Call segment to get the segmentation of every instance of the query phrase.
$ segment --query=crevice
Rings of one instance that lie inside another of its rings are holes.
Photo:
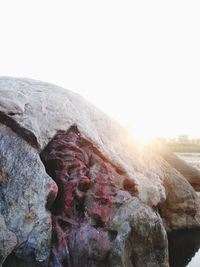
[[[83,138],[76,126],[72,126],[68,131],[58,131],[56,135],[42,152],[40,156],[48,174],[52,177],[57,184],[58,188],[58,194],[56,199],[49,209],[52,215],[53,230],[52,237],[52,246],[49,267],[57,266],[66,267],[73,267],[77,266],[84,267],[92,260],[101,263],[105,261],[110,251],[110,244],[116,237],[118,233],[107,230],[107,226],[112,218],[114,209],[123,202],[117,192],[126,190],[123,184],[127,185],[127,189],[134,191],[134,182],[126,182],[126,176],[120,174],[122,173],[106,160],[96,148],[88,141]],[[90,246],[94,246],[91,251]]]
[[[10,116],[7,115],[1,111],[0,112],[0,123],[1,123],[12,129],[16,134],[22,138],[32,146],[38,149],[39,147],[39,145],[36,136],[30,131],[26,129],[16,122],[11,116],[15,115],[15,113],[8,113]]]

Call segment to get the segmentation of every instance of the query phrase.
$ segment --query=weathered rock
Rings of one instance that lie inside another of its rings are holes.
[[[1,266],[6,258],[13,250],[17,244],[17,240],[16,235],[7,228],[5,224],[4,217],[0,215],[0,266]]]
[[[132,199],[123,204],[117,211],[111,223],[110,228],[112,231],[116,231],[118,234],[112,245],[110,256],[109,255],[112,265],[107,266],[114,266],[118,267],[125,266],[138,266],[136,267],[144,266],[148,267],[159,266],[168,267],[168,253],[166,249],[167,245],[166,233],[161,221],[159,214],[148,207],[148,209],[146,205],[136,198],[132,198]]]
[[[151,203],[152,195],[155,195],[154,204],[164,200],[165,198],[165,191],[158,178],[152,172],[150,177],[146,177],[142,171],[144,166],[138,159],[137,147],[133,140],[131,141],[127,134],[127,130],[111,119],[102,112],[93,106],[80,96],[67,90],[54,85],[49,84],[33,80],[25,79],[19,79],[7,77],[2,77],[0,80],[0,121],[10,127],[22,137],[30,143],[36,146],[40,153],[59,130],[68,130],[72,125],[76,125],[84,138],[92,143],[101,153],[106,158],[115,166],[126,173],[138,186],[138,192],[139,196],[143,201]]]
[[[115,266],[119,267],[132,266],[167,266],[168,259],[166,234],[159,214],[136,198],[132,196],[136,193],[134,184],[123,174],[119,174],[114,166],[109,163],[93,148],[92,144],[83,139],[76,127],[72,127],[66,132],[59,132],[43,152],[41,156],[49,174],[52,176],[59,186],[59,192],[58,197],[51,209],[53,217],[53,246],[50,263],[50,267],[57,266],[63,266],[67,262],[68,266],[96,266],[100,267],[109,266]]]
[[[186,228],[199,227],[200,225],[200,199],[198,195],[194,190],[186,178],[162,158],[151,149],[148,149],[143,151],[140,155],[142,161],[144,165],[144,171],[150,169],[154,174],[158,176],[161,182],[165,189],[166,197],[165,201],[158,204],[159,208],[160,214],[163,219],[164,224],[167,230]],[[148,173],[145,174],[148,175]]]
[[[175,170],[170,168],[165,164],[165,168],[163,168],[164,173],[165,177],[163,181],[164,186],[166,191],[166,198],[165,202],[159,204],[160,212],[165,224],[166,229],[176,229],[198,227],[200,224],[200,200],[198,196],[192,187],[189,183],[179,172]]]
[[[168,229],[200,226],[199,199],[195,191],[183,175],[165,161],[158,153],[151,149],[141,151],[134,142],[128,136],[126,130],[79,96],[69,91],[56,86],[32,80],[3,77],[0,80],[0,212],[5,222],[0,228],[0,239],[3,229],[8,233],[2,240],[12,240],[6,247],[0,244],[0,251],[3,261],[9,253],[14,252],[5,260],[4,267],[19,267],[48,265],[48,258],[51,250],[49,266],[86,266],[90,267],[115,266],[119,267],[168,266],[167,245],[166,233],[162,223]],[[50,176],[54,178],[58,185],[59,191],[58,197],[54,203],[57,188]],[[46,209],[47,205],[52,214],[53,228],[53,235],[51,240],[51,231],[52,225],[50,213]],[[158,213],[158,208],[162,217]]]
[[[9,238],[10,244],[7,250],[3,249],[4,257],[11,253],[12,249],[19,258],[29,261],[41,262],[43,264],[48,261],[50,248],[51,228],[51,217],[49,212],[45,208],[48,196],[52,190],[53,187],[57,187],[51,178],[46,173],[43,165],[36,150],[18,136],[9,128],[1,124],[0,127],[0,212],[4,218],[5,222],[6,228],[12,231],[12,236],[10,232],[4,239]],[[0,230],[1,232],[5,226],[3,225]],[[4,242],[0,244],[4,246]],[[16,242],[16,236],[17,238],[17,245]],[[1,245],[0,250],[2,250]]]
[[[186,162],[177,156],[176,155],[176,154],[172,152],[161,144],[157,144],[154,149],[172,166],[184,176],[188,181],[194,189],[195,191],[200,192],[200,171],[194,167],[190,165]]]

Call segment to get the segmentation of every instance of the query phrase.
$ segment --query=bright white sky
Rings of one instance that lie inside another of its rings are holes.
[[[146,136],[159,136],[172,137],[181,134],[188,134],[193,137],[200,137],[200,1],[168,0],[147,1],[105,0],[98,1],[39,0],[20,0],[16,1],[8,0],[0,0],[0,75],[8,75],[33,78],[57,84],[77,92],[84,96],[111,116],[132,129],[135,135]]]

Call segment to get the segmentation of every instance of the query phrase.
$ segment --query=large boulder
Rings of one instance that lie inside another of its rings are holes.
[[[23,79],[7,78],[5,77],[0,79],[0,122],[8,126],[38,150],[39,154],[51,140],[59,130],[67,130],[73,125],[77,126],[82,136],[93,144],[102,154],[106,158],[119,169],[126,173],[138,186],[138,190],[139,196],[143,201],[151,203],[153,194],[155,196],[154,205],[165,199],[165,191],[158,178],[152,173],[151,177],[146,177],[143,172],[143,164],[138,159],[138,153],[136,144],[130,140],[126,129],[111,119],[102,112],[93,106],[80,96],[72,92],[54,85],[27,79]]]
[[[132,266],[141,267],[168,266],[168,255],[166,231],[174,228],[195,227],[200,225],[199,213],[199,200],[197,194],[184,176],[169,164],[157,153],[152,149],[141,150],[134,141],[130,139],[125,129],[78,95],[57,86],[33,80],[2,77],[0,81],[0,212],[1,219],[0,224],[0,259],[4,267],[47,266],[81,266],[99,267],[108,266],[127,267]]]

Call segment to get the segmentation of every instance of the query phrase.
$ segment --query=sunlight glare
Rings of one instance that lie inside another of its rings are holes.
[[[155,136],[151,130],[148,126],[149,125],[141,124],[139,125],[136,126],[138,127],[130,126],[127,127],[129,136],[133,138],[141,146],[145,146],[151,142],[155,137]]]

